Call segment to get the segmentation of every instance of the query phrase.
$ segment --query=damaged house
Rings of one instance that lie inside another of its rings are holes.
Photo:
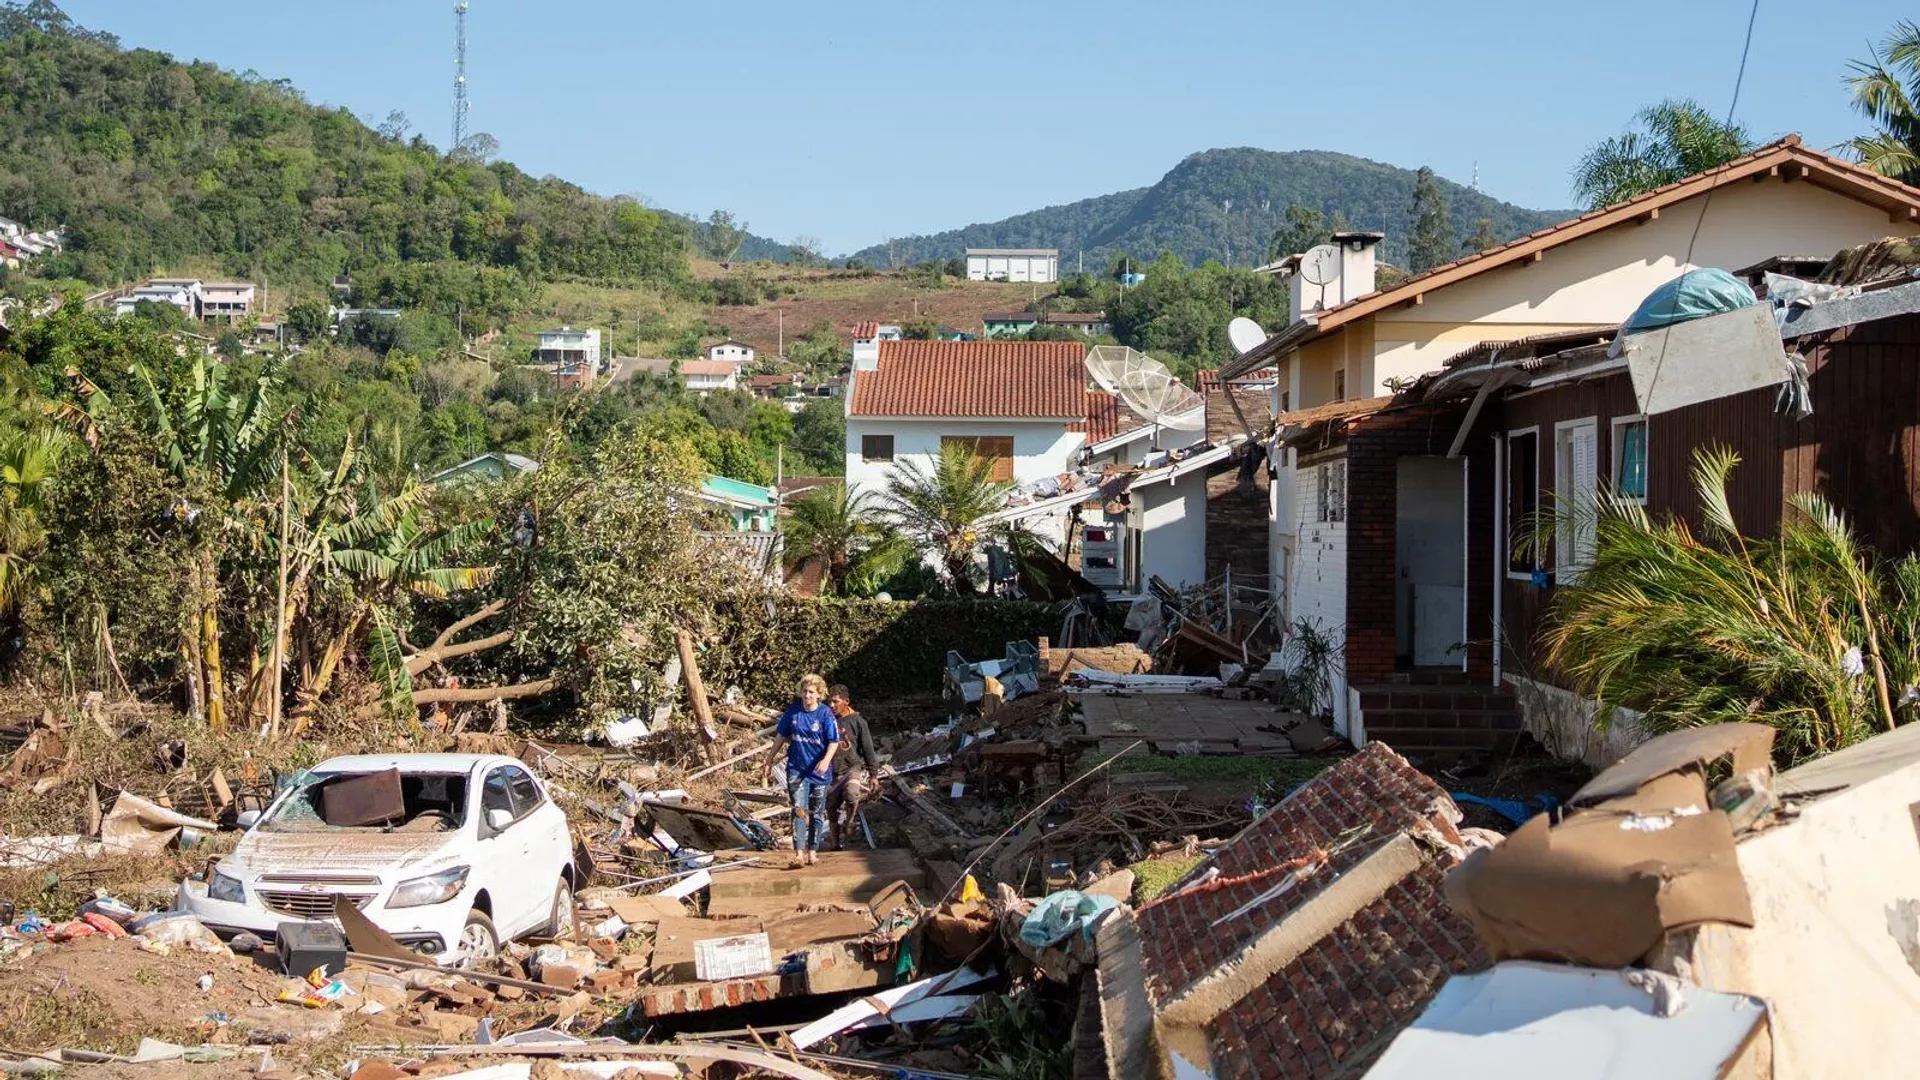
[[[1809,282],[1776,275],[1768,279],[1774,300],[1611,342],[1613,335],[1578,332],[1470,347],[1401,398],[1355,425],[1362,433],[1425,424],[1487,481],[1465,507],[1466,541],[1482,601],[1472,604],[1462,636],[1489,676],[1514,689],[1524,722],[1548,747],[1598,767],[1619,759],[1641,736],[1630,721],[1596,726],[1591,704],[1560,688],[1535,655],[1535,643],[1556,586],[1577,577],[1594,544],[1591,504],[1601,491],[1642,505],[1655,519],[1671,515],[1698,524],[1701,508],[1692,472],[1698,448],[1724,446],[1741,459],[1728,484],[1729,506],[1743,535],[1771,535],[1798,493],[1818,493],[1840,512],[1868,546],[1890,555],[1920,548],[1920,329],[1920,287],[1907,264],[1884,256],[1889,249],[1911,251],[1905,241],[1886,240],[1841,252]],[[1356,713],[1362,733],[1403,745],[1396,699],[1363,696]],[[1370,436],[1348,431],[1347,443]]]
[[[1310,781],[1228,843],[1164,896],[1135,910],[1121,909],[1100,925],[1097,983],[1106,1075],[1135,1078],[1206,1077],[1276,1080],[1357,1076],[1417,1014],[1451,974],[1479,970],[1489,963],[1470,927],[1441,897],[1445,878],[1462,856],[1458,811],[1446,793],[1386,746],[1375,743]]]
[[[1507,645],[1525,640],[1557,560],[1577,562],[1578,537],[1558,535],[1543,567],[1517,561],[1507,526],[1561,494],[1582,498],[1615,468],[1615,445],[1626,447],[1629,473],[1644,454],[1650,511],[1680,494],[1661,471],[1740,419],[1707,420],[1717,406],[1696,403],[1638,425],[1639,407],[1621,398],[1605,409],[1575,404],[1568,396],[1599,392],[1580,364],[1481,393],[1462,377],[1435,394],[1399,393],[1466,352],[1496,364],[1606,343],[1647,296],[1691,266],[1748,268],[1786,252],[1834,251],[1920,230],[1920,191],[1801,145],[1791,136],[1707,172],[1377,290],[1373,285],[1372,234],[1344,233],[1289,268],[1317,286],[1296,289],[1293,323],[1220,369],[1226,379],[1275,365],[1271,559],[1285,621],[1312,620],[1342,643],[1329,704],[1337,729],[1357,742],[1377,736],[1408,752],[1496,749],[1518,729],[1520,706],[1504,677],[1527,665]],[[1762,528],[1777,492],[1740,522]],[[1730,440],[1749,462],[1751,442]]]

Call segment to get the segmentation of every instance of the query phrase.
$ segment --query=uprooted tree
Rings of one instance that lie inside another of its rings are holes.
[[[724,547],[700,542],[705,509],[697,497],[699,463],[688,446],[639,431],[618,434],[585,459],[557,447],[539,470],[502,487],[494,504],[496,526],[490,536],[493,571],[486,585],[467,594],[474,607],[448,623],[425,646],[413,647],[400,637],[400,663],[381,666],[386,700],[422,705],[520,699],[565,693],[589,722],[639,711],[665,693],[660,672],[682,629],[706,635],[721,601],[759,592],[763,587]],[[458,686],[419,684],[455,670],[473,676]]]

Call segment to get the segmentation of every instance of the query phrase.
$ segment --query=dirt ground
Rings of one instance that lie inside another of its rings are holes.
[[[915,285],[903,277],[890,275],[864,278],[850,277],[843,279],[809,278],[798,282],[802,295],[747,306],[718,306],[709,319],[769,356],[778,350],[782,324],[787,342],[803,334],[814,324],[825,319],[843,338],[857,322],[871,320],[894,324],[926,317],[968,333],[981,333],[984,312],[1025,309],[1033,300],[1033,287],[1022,284],[950,281],[944,289],[929,289]],[[1052,291],[1043,287],[1040,296]]]

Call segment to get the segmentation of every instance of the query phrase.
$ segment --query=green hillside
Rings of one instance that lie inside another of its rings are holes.
[[[65,226],[69,251],[41,272],[107,284],[125,282],[167,267],[190,265],[283,285],[320,287],[337,275],[403,263],[461,263],[535,278],[563,276],[673,284],[689,283],[688,252],[701,246],[705,226],[622,199],[605,199],[554,177],[533,178],[507,162],[481,160],[475,153],[443,154],[398,122],[373,130],[346,110],[310,104],[289,84],[175,60],[162,52],[122,48],[114,37],[74,27],[54,4],[0,5],[0,214],[39,228]],[[742,255],[772,255],[773,242],[748,236]]]
[[[1192,263],[1209,258],[1246,267],[1266,260],[1268,240],[1284,225],[1287,208],[1296,204],[1326,214],[1341,213],[1353,228],[1384,231],[1383,258],[1404,265],[1415,171],[1339,153],[1320,151],[1277,152],[1251,148],[1212,149],[1189,156],[1151,187],[1115,193],[933,235],[895,238],[894,253],[900,261],[955,257],[969,247],[1053,247],[1069,259],[1081,252],[1102,257],[1122,251],[1147,260],[1168,249]],[[1569,217],[1572,211],[1535,211],[1517,207],[1455,183],[1441,179],[1457,234],[1463,238],[1473,235],[1478,220],[1489,219],[1494,235],[1504,241]],[[886,266],[887,246],[883,243],[855,253],[855,257]]]

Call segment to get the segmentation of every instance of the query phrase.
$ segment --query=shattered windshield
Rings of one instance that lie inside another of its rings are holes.
[[[391,832],[441,832],[457,830],[465,821],[468,776],[464,774],[426,773],[400,773],[397,769],[370,773],[306,773],[296,777],[290,790],[269,812],[258,827],[271,831],[299,831],[363,829]]]

